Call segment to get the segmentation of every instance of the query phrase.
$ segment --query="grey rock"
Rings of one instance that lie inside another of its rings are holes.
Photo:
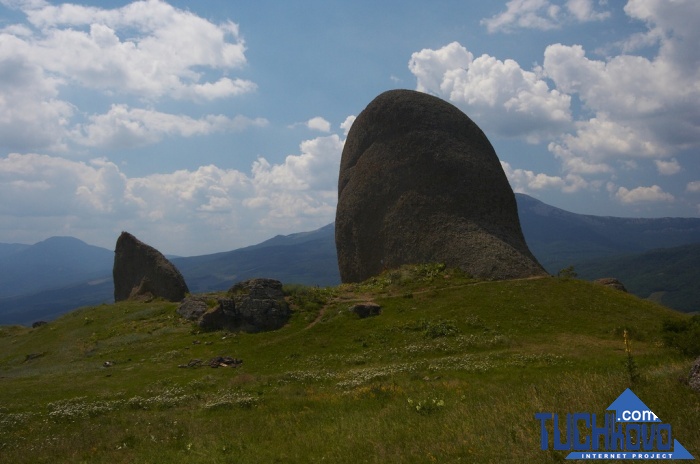
[[[627,290],[620,280],[616,278],[609,277],[607,278],[601,278],[594,281],[596,283],[615,289],[620,291],[627,292]]]
[[[700,357],[698,357],[691,368],[689,378],[689,386],[694,390],[700,394]]]
[[[349,310],[354,313],[359,316],[357,317],[364,318],[374,316],[378,316],[381,312],[381,306],[375,303],[369,302],[368,303],[354,304]]]
[[[238,283],[229,289],[228,294],[235,302],[235,306],[239,316],[239,321],[241,330],[252,332],[275,330],[285,325],[291,316],[291,311],[285,300],[281,282],[271,279],[257,278]]]
[[[291,311],[285,300],[281,282],[271,279],[251,279],[232,286],[227,293],[228,298],[220,298],[214,308],[209,308],[204,297],[190,296],[181,304],[177,311],[182,317],[196,322],[204,330],[210,331],[217,330],[242,331],[252,333],[279,329],[287,323],[291,315]]]
[[[436,97],[410,90],[392,90],[377,96],[357,117],[348,135],[342,155],[338,185],[338,203],[336,215],[336,245],[342,282],[358,282],[404,264],[440,262],[480,278],[505,279],[547,275],[526,246],[520,226],[515,198],[494,149],[480,128],[456,107]]]
[[[140,241],[132,235],[123,231],[116,243],[113,273],[115,302],[148,295],[158,298],[163,298],[169,301],[181,301],[189,291],[184,279],[178,269],[156,249]]]
[[[197,324],[203,329],[209,331],[225,329],[235,330],[239,324],[239,316],[236,310],[234,301],[230,299],[219,299],[216,307],[202,314]]]
[[[185,299],[180,305],[177,310],[178,314],[186,319],[193,321],[198,321],[209,308],[205,299],[200,297],[190,296]]]

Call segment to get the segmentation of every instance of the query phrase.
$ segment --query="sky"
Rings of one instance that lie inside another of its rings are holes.
[[[488,1],[306,0],[301,2],[222,0],[174,1],[85,1],[78,3],[38,0],[0,0],[0,243],[34,243],[52,236],[71,236],[111,250],[123,229],[167,254],[190,256],[237,249],[282,234],[313,230],[334,221],[339,163],[344,141],[355,117],[382,91],[399,88],[413,89],[440,97],[461,109],[484,130],[494,147],[513,189],[575,213],[627,217],[700,217],[700,3],[696,0],[533,0]]]

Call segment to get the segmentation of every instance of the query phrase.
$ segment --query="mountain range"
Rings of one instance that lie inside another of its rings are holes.
[[[619,278],[631,292],[643,298],[650,298],[675,309],[688,312],[700,310],[700,290],[696,284],[700,270],[700,218],[623,218],[576,214],[551,206],[524,194],[516,194],[521,224],[528,246],[548,272],[555,275],[563,268],[573,265],[580,278],[591,279],[612,276]],[[30,324],[34,321],[51,319],[80,306],[114,302],[112,277],[113,251],[89,245],[73,237],[53,237],[33,245],[0,244],[0,324]],[[335,246],[334,223],[314,231],[276,236],[259,244],[231,251],[199,256],[170,258],[179,269],[193,293],[228,289],[234,282],[261,276],[277,279],[285,283],[326,286],[340,283]]]

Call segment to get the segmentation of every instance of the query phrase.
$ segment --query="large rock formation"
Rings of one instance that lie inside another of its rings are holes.
[[[441,262],[477,277],[493,279],[519,278],[546,274],[529,250],[524,240],[518,217],[516,201],[493,147],[478,126],[456,107],[436,97],[410,90],[392,90],[379,95],[357,117],[348,135],[342,155],[338,186],[338,203],[336,217],[336,245],[342,282],[357,282],[378,274],[384,269],[411,263]]]
[[[156,249],[140,241],[132,235],[123,231],[116,243],[113,273],[115,301],[121,301],[141,295],[147,294],[171,301],[181,301],[189,291],[183,277],[177,268]]]

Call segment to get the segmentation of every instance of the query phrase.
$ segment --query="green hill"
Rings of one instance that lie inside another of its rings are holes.
[[[204,333],[175,314],[176,304],[164,302],[130,302],[79,309],[36,329],[14,326],[0,328],[0,462],[170,463],[451,462],[487,463],[518,462],[562,462],[567,452],[541,450],[537,412],[589,412],[601,414],[633,381],[632,389],[673,431],[673,435],[695,456],[700,455],[700,396],[678,379],[686,376],[692,361],[662,343],[662,321],[688,318],[651,302],[584,281],[553,278],[495,282],[475,281],[437,266],[427,265],[389,272],[362,284],[329,288],[285,287],[295,314],[289,324],[278,331],[254,334]],[[196,359],[206,361],[215,356],[230,356],[244,360],[239,368],[181,367]],[[361,319],[348,310],[355,301],[375,301],[383,306],[380,316]],[[622,333],[630,334],[633,364],[629,366]]]

